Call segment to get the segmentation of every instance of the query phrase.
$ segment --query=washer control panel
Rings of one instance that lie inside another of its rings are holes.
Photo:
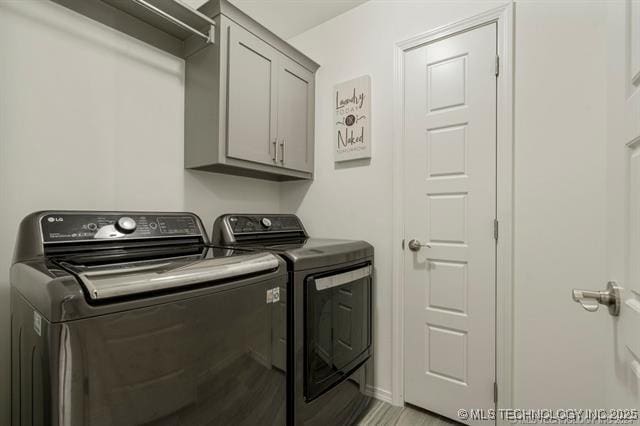
[[[102,239],[129,239],[203,236],[204,234],[199,218],[193,214],[185,213],[124,213],[111,212],[107,213],[63,212],[59,213],[48,212],[40,218],[43,243],[91,241]]]

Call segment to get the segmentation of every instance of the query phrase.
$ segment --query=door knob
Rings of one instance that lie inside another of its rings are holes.
[[[607,306],[610,314],[613,316],[618,316],[620,309],[620,288],[616,282],[610,281],[607,285],[607,290],[603,291],[593,291],[577,289],[573,289],[572,294],[573,300],[581,304],[584,309],[590,312],[594,312],[598,310],[600,305]]]
[[[431,246],[427,244],[421,244],[419,240],[415,239],[411,239],[408,244],[408,248],[412,251],[416,252],[420,250],[422,246],[423,247],[431,248]]]

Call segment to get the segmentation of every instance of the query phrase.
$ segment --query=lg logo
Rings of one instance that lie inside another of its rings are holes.
[[[52,223],[55,222],[62,222],[65,220],[61,217],[49,217],[47,220]]]

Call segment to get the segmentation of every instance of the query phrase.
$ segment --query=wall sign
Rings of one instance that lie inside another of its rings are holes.
[[[335,158],[336,162],[346,161],[371,157],[370,115],[371,105],[371,81],[370,76],[366,75],[349,81],[341,83],[335,86],[334,95],[334,113],[335,123],[334,136]]]

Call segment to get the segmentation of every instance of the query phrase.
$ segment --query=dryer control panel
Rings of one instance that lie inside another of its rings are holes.
[[[91,241],[106,239],[139,239],[177,237],[200,237],[204,235],[203,227],[198,217],[189,213],[152,213],[130,212],[45,212],[40,219],[40,224],[43,243],[53,243]]]
[[[214,224],[212,235],[213,242],[216,244],[234,244],[240,242],[247,243],[264,241],[266,239],[289,239],[296,238],[303,239],[308,238],[306,231],[300,220],[296,215],[290,214],[226,214],[217,218]]]
[[[271,232],[289,232],[304,231],[302,225],[297,217],[292,215],[233,215],[228,217],[228,221],[234,234],[262,232],[266,233]]]

